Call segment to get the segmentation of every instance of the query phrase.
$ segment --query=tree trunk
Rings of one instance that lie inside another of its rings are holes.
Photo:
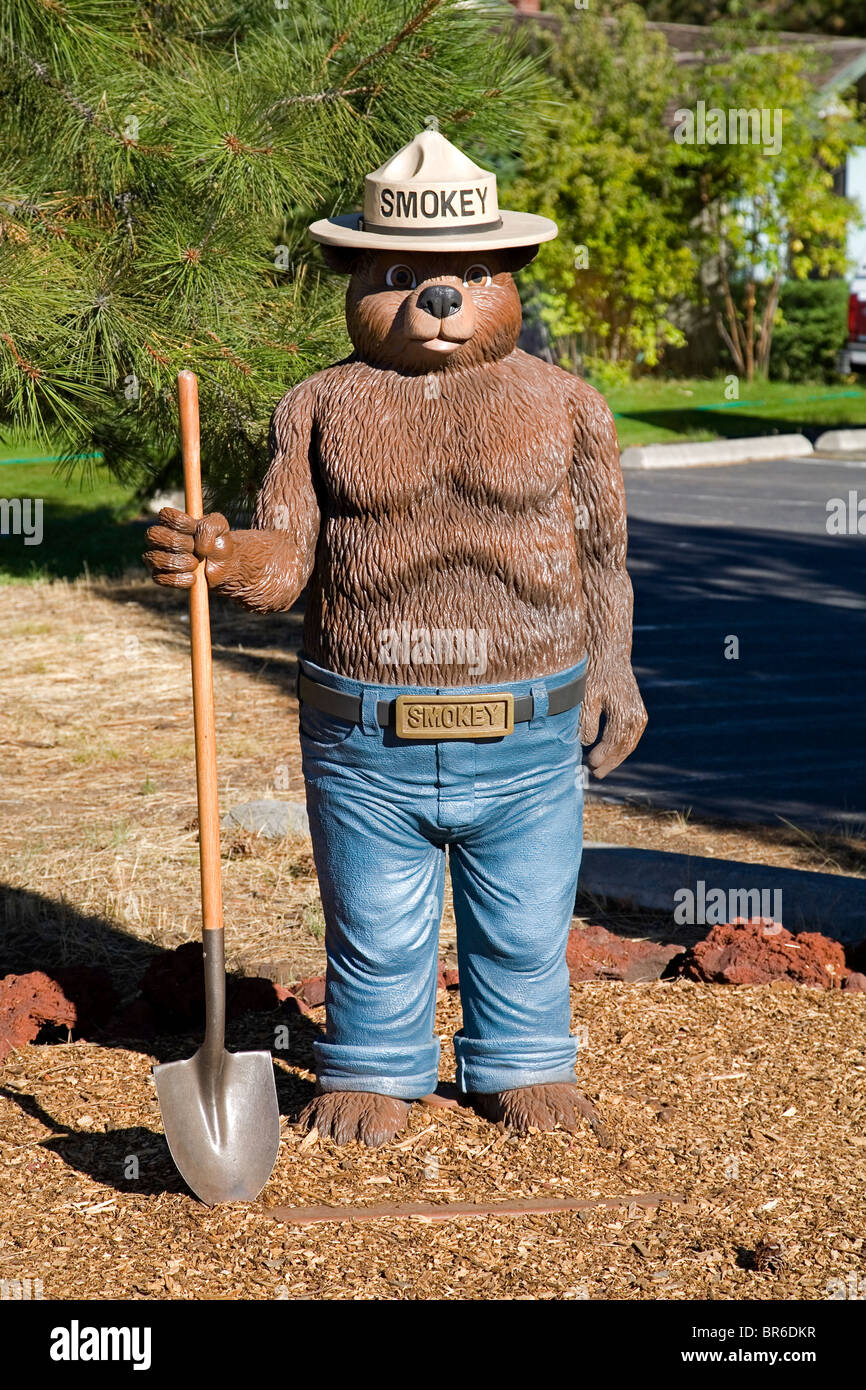
[[[737,314],[724,262],[720,263],[719,274],[723,292],[726,326],[719,311],[715,316],[720,335],[731,353],[738,375],[746,375],[746,343],[743,328]]]
[[[758,370],[763,374],[767,374],[774,327],[775,314],[778,306],[782,281],[782,273],[778,272],[775,277],[769,293],[762,317],[762,321],[757,353],[757,362]]]
[[[745,308],[745,323],[744,327],[745,341],[744,347],[745,369],[746,382],[752,382],[754,375],[754,352],[755,344],[754,340],[755,318],[756,288],[754,279],[750,279],[746,285]]]

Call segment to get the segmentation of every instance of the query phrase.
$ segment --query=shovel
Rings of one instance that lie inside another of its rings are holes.
[[[225,1047],[225,1015],[226,987],[222,908],[215,729],[208,589],[203,562],[195,571],[189,602],[201,882],[206,1025],[203,1044],[191,1059],[156,1066],[153,1073],[167,1141],[174,1163],[191,1190],[207,1205],[255,1198],[267,1182],[275,1164],[279,1143],[279,1115],[272,1060],[268,1052],[229,1053]],[[182,370],[178,380],[186,510],[196,520],[203,516],[200,462],[198,386],[194,373]]]

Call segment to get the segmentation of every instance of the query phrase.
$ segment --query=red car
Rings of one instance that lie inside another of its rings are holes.
[[[844,374],[854,371],[866,371],[866,259],[858,265],[851,287],[848,312],[848,340],[840,355],[840,371]]]

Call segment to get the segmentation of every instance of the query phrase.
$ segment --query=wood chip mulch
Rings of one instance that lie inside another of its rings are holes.
[[[831,1280],[866,1276],[864,1169],[866,1094],[862,997],[806,988],[724,988],[679,981],[637,985],[602,983],[574,987],[574,1022],[588,1031],[579,1066],[581,1083],[614,1135],[609,1148],[601,1148],[589,1130],[510,1136],[462,1107],[413,1107],[407,1134],[382,1150],[335,1146],[294,1122],[313,1087],[310,1046],[318,1023],[300,1016],[277,1062],[284,1135],[274,1175],[256,1203],[206,1209],[185,1192],[164,1145],[148,1055],[86,1042],[28,1046],[10,1056],[0,1074],[0,1244],[3,1278],[42,1279],[45,1298],[314,1299],[824,1299]],[[621,1200],[620,1208],[462,1216],[444,1221],[393,1216],[371,1221],[296,1225],[280,1219],[281,1209],[416,1203],[514,1204],[519,1199]],[[264,1015],[246,1015],[231,1031],[232,1048],[276,1045]],[[445,1078],[453,1078],[448,1039],[459,1024],[459,996],[445,991],[438,998]],[[763,1240],[784,1248],[785,1260],[756,1267],[753,1254]],[[639,1205],[643,1196],[660,1192],[683,1197],[682,1204]],[[171,1054],[189,1055],[197,1040],[172,1040]]]

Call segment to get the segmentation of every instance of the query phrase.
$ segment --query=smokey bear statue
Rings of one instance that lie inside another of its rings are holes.
[[[332,266],[349,274],[345,316],[355,352],[288,391],[273,415],[269,465],[250,530],[232,530],[216,512],[198,522],[168,507],[150,532],[147,560],[157,583],[185,588],[202,559],[210,588],[259,613],[289,609],[309,581],[300,669],[301,739],[309,818],[327,929],[326,1036],[315,1044],[318,1089],[303,1118],[338,1142],[384,1143],[405,1127],[411,1103],[436,1089],[440,1046],[434,1030],[439,933],[447,848],[457,928],[463,1027],[454,1039],[459,1090],[482,1114],[518,1130],[572,1128],[587,1105],[576,1085],[565,954],[580,861],[582,830],[581,740],[595,775],[602,778],[635,748],[647,719],[631,668],[632,592],[627,572],[624,494],[613,417],[602,397],[583,380],[517,349],[522,306],[512,277],[558,229],[546,218],[498,209],[496,181],[435,131],[424,131],[367,179],[364,212],[319,221],[311,229]]]

